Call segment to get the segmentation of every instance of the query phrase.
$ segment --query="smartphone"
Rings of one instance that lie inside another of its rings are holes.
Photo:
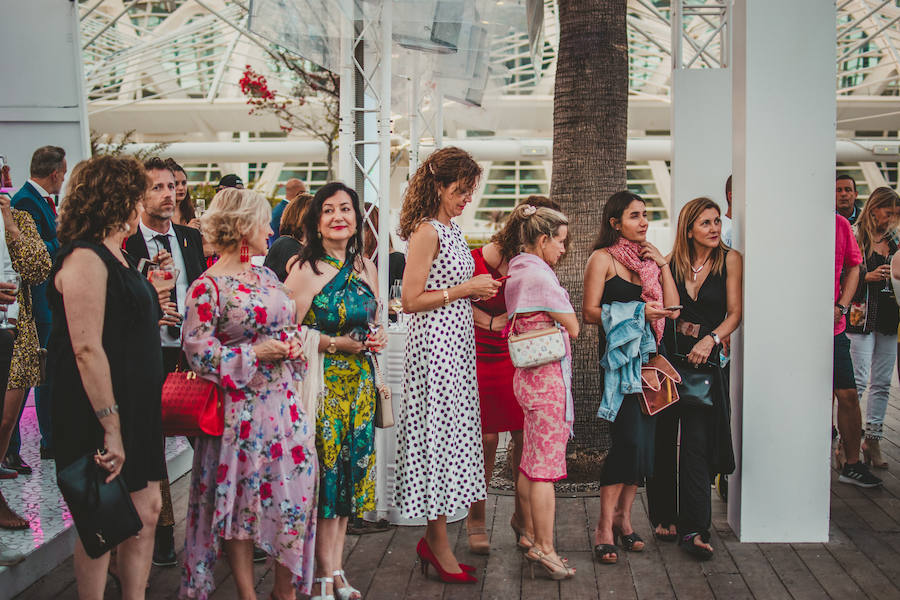
[[[498,282],[501,282],[509,278],[511,276],[507,275],[506,276],[502,276],[495,279],[494,280]]]
[[[138,263],[137,267],[140,273],[145,277],[149,277],[149,272],[155,268],[159,265],[155,262],[145,258],[141,258]]]
[[[664,310],[669,311],[679,310],[683,309],[683,305],[675,305],[673,306],[665,307]]]

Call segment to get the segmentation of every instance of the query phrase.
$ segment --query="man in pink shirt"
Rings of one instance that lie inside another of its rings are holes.
[[[867,488],[875,487],[882,484],[882,480],[872,475],[867,466],[859,460],[862,427],[860,407],[850,352],[850,342],[845,333],[846,319],[850,303],[856,291],[860,276],[859,266],[862,262],[862,256],[848,220],[836,213],[835,263],[834,276],[834,343],[833,388],[838,404],[838,428],[846,459],[839,477],[839,481]],[[842,271],[846,276],[841,282]]]

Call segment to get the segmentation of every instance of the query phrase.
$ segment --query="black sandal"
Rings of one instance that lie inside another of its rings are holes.
[[[666,542],[676,542],[678,539],[678,534],[669,532],[661,533],[654,528],[654,537],[658,540]],[[656,527],[662,527],[661,524]]]
[[[682,536],[679,540],[679,545],[682,549],[700,560],[708,560],[712,558],[714,553],[710,550],[694,543],[695,539],[699,536],[704,543],[708,544],[710,539],[710,535],[708,531],[695,532]]]
[[[618,538],[617,543],[619,543],[625,551],[632,552],[642,552],[645,546],[642,538],[635,532],[629,534],[625,534],[620,532],[617,535]],[[641,547],[636,549],[634,546],[638,543],[642,544]]]
[[[598,561],[604,564],[615,564],[618,559],[618,547],[613,544],[598,544],[593,547],[593,552]],[[612,557],[603,558],[607,555],[612,555]]]

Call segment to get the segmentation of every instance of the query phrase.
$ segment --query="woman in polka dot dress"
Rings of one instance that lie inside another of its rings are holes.
[[[398,421],[398,457],[394,500],[404,518],[428,518],[427,531],[416,547],[425,573],[430,563],[444,582],[475,583],[471,567],[459,563],[454,556],[447,536],[446,517],[487,496],[484,481],[479,402],[476,379],[474,330],[471,301],[494,297],[501,284],[486,273],[473,277],[474,262],[461,231],[452,219],[462,214],[478,182],[482,170],[467,152],[450,146],[434,153],[421,165],[410,181],[400,218],[400,236],[409,242],[402,291],[403,310],[413,315],[410,321],[404,375],[404,397]]]

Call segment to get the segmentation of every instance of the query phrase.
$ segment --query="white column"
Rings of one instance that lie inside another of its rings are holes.
[[[835,4],[819,0],[735,0],[732,16],[733,56],[734,245],[745,252],[744,334],[735,340],[732,374],[733,425],[739,468],[729,485],[729,522],[742,542],[824,542],[828,540],[830,423],[831,419],[834,220],[832,199],[835,161]]]
[[[19,188],[28,177],[31,155],[36,148],[46,145],[55,145],[65,149],[70,170],[77,162],[90,156],[89,134],[83,80],[77,3],[66,0],[31,0],[27,2],[7,2],[3,4],[3,19],[7,24],[0,39],[0,56],[4,57],[10,69],[15,65],[15,74],[10,70],[0,89],[0,153],[9,159],[14,187]]]

